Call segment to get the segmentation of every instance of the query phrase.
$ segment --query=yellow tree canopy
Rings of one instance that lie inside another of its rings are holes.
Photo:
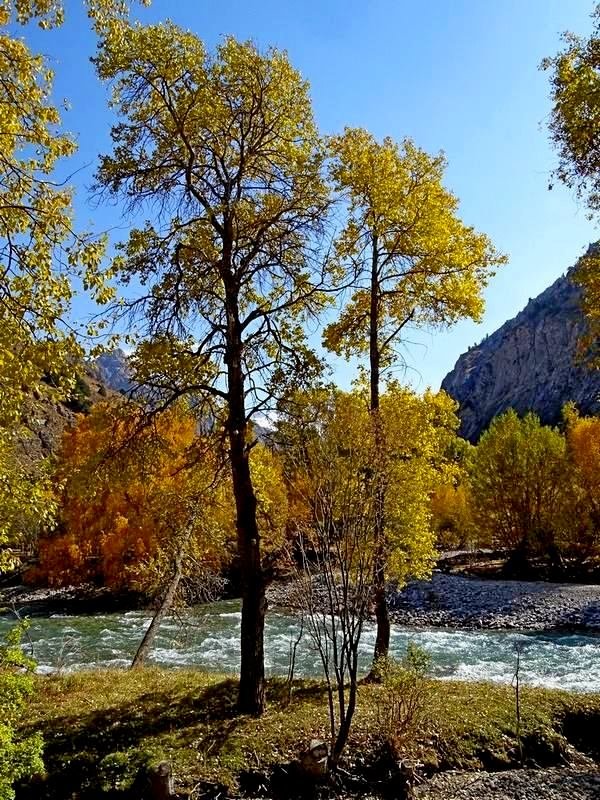
[[[281,420],[280,435],[287,446],[284,452],[290,496],[290,526],[305,529],[310,525],[311,499],[326,475],[333,473],[332,486],[340,484],[340,508],[345,507],[347,493],[353,485],[357,497],[369,495],[370,502],[365,501],[365,509],[372,508],[380,486],[384,485],[385,554],[390,578],[404,583],[409,577],[424,577],[431,568],[434,557],[434,534],[431,523],[430,496],[448,464],[449,444],[457,429],[456,405],[445,393],[420,395],[393,383],[382,395],[380,411],[382,437],[377,440],[369,408],[368,393],[364,387],[349,392],[321,390],[293,398],[293,413]],[[354,505],[357,513],[361,513],[361,504],[358,500]],[[378,546],[373,535],[373,547]]]
[[[446,161],[442,154],[431,156],[407,139],[399,144],[388,137],[380,143],[366,130],[347,128],[342,135],[331,138],[331,175],[335,186],[347,204],[347,220],[335,245],[338,262],[347,278],[354,276],[355,290],[338,319],[325,331],[325,343],[332,350],[347,357],[368,352],[375,345],[383,365],[392,361],[394,345],[406,324],[442,325],[466,316],[479,320],[483,309],[482,290],[496,267],[505,260],[494,248],[487,236],[464,224],[458,216],[458,199],[442,185]]]

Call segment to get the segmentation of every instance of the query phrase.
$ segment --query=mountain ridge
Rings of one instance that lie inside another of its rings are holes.
[[[530,411],[537,413],[543,423],[554,424],[559,421],[562,408],[566,402],[573,401],[584,415],[600,413],[600,370],[589,369],[578,357],[578,342],[585,329],[585,322],[580,307],[580,289],[572,282],[572,269],[530,301],[521,311],[478,344],[459,357],[454,367],[443,379],[441,387],[459,403],[460,434],[471,441],[476,441],[495,416],[512,407],[520,414]]]

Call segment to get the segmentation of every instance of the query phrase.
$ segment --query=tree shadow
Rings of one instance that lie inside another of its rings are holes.
[[[48,776],[43,785],[20,787],[18,799],[82,797],[88,798],[105,797],[100,788],[99,766],[107,756],[117,753],[129,753],[129,760],[126,766],[130,773],[135,773],[153,754],[151,748],[146,750],[146,741],[164,734],[173,734],[177,741],[177,747],[197,747],[207,735],[221,746],[244,719],[236,713],[237,681],[230,679],[209,686],[199,692],[195,689],[175,697],[172,692],[154,691],[137,696],[129,703],[116,704],[108,708],[74,715],[57,716],[43,722],[41,726],[23,724],[21,731],[25,736],[39,731],[44,739],[44,761]]]
[[[218,758],[231,739],[251,718],[237,713],[238,680],[227,679],[201,689],[150,691],[132,698],[131,702],[118,702],[107,708],[91,710],[87,713],[65,714],[44,720],[42,725],[22,724],[20,731],[24,736],[40,731],[45,742],[44,759],[47,775],[44,782],[20,787],[17,796],[19,800],[56,800],[74,796],[87,800],[111,797],[102,790],[102,775],[107,774],[104,765],[112,759],[122,757],[121,770],[132,778],[150,760],[156,761],[162,744],[155,741],[162,736],[168,749],[171,744],[177,751],[192,749],[200,758]],[[267,682],[267,706],[274,710],[284,710],[288,703],[288,686],[286,680],[274,678]],[[315,680],[294,682],[292,703],[323,699],[325,688]],[[127,797],[126,791],[114,796]]]

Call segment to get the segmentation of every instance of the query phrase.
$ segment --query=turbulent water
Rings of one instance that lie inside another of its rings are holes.
[[[554,634],[430,629],[416,630],[394,626],[391,647],[394,655],[402,657],[410,641],[424,648],[431,656],[431,673],[437,677],[470,680],[487,680],[510,683],[514,672],[516,641],[524,644],[521,674],[522,681],[534,685],[588,692],[600,691],[600,637],[588,634]],[[40,672],[81,669],[94,666],[123,667],[128,665],[150,620],[148,613],[134,611],[125,613],[39,618],[32,618],[27,645],[32,647]],[[238,671],[240,612],[237,602],[221,602],[194,609],[179,619],[171,618],[164,623],[158,637],[150,661],[163,666],[194,667],[226,673]],[[270,612],[267,618],[265,637],[266,667],[270,675],[287,675],[291,645],[298,636],[298,619],[290,614]],[[297,650],[295,675],[307,677],[321,675],[319,657],[305,631]],[[375,638],[374,627],[368,624],[362,642],[362,666],[367,669]],[[13,622],[7,618],[0,618],[0,634]]]

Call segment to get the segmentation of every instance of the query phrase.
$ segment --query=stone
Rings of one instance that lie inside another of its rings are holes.
[[[308,750],[302,753],[300,757],[300,766],[305,775],[316,781],[325,780],[328,774],[329,748],[328,744],[320,740],[311,740]]]
[[[512,407],[521,414],[531,410],[539,415],[543,424],[554,424],[560,420],[562,406],[569,401],[574,401],[582,414],[600,414],[600,370],[589,369],[579,361],[577,352],[579,339],[586,325],[580,308],[580,290],[572,281],[569,271],[528,304],[520,313],[478,344],[459,357],[454,368],[443,380],[441,387],[459,403],[460,434],[475,443],[494,417]]]

